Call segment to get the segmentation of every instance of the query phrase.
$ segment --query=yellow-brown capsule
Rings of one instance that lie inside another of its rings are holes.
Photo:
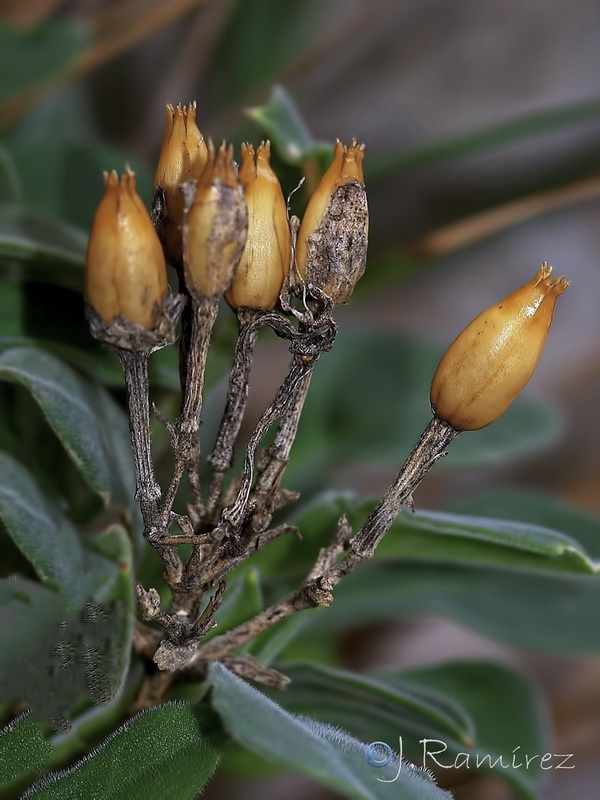
[[[166,126],[154,180],[155,189],[160,187],[165,191],[166,218],[164,236],[165,249],[167,257],[172,264],[180,264],[182,256],[182,227],[184,211],[184,199],[180,186],[185,181],[199,178],[208,159],[208,150],[207,145],[196,123],[196,102],[185,106],[179,105],[175,108],[171,105],[166,105]]]
[[[108,326],[118,315],[151,331],[156,321],[156,307],[162,304],[168,289],[165,261],[161,245],[145,206],[136,191],[134,175],[128,168],[120,180],[115,170],[104,175],[105,193],[96,211],[87,248],[85,279],[85,294],[88,302],[104,322]]]
[[[552,319],[556,300],[570,284],[562,277],[554,280],[550,277],[552,268],[544,263],[531,281],[518,289],[498,304],[484,311],[463,330],[447,350],[438,367],[431,386],[431,405],[437,416],[459,430],[477,430],[495,421],[508,407],[530,379],[540,359]]]
[[[184,219],[183,231],[184,237],[184,276],[187,290],[207,296],[220,296],[227,288],[239,263],[246,239],[247,225],[247,214],[243,191],[239,180],[231,146],[222,145],[215,157],[211,150],[205,167],[198,181],[193,199]]]
[[[299,230],[296,248],[296,266],[302,279],[320,289],[337,304],[346,301],[365,269],[368,237],[368,208],[362,168],[364,145],[358,145],[354,139],[348,148],[338,140],[335,146],[333,161],[323,176],[307,207]]]
[[[270,164],[270,142],[264,142],[259,145],[255,158],[254,148],[248,144],[242,145],[240,175],[248,210],[248,235],[240,263],[225,298],[234,311],[241,307],[252,307],[271,310],[276,304],[289,269],[291,257],[291,238],[286,205],[279,181]]]

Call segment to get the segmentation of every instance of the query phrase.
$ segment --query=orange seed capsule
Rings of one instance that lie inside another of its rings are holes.
[[[348,148],[338,140],[335,146],[333,160],[309,201],[299,230],[296,251],[296,263],[301,279],[318,287],[337,304],[346,301],[365,269],[368,237],[368,208],[363,176],[362,162],[364,157],[364,145],[358,145],[354,139]]]
[[[225,299],[234,310],[244,306],[271,310],[276,304],[289,269],[291,257],[291,238],[286,205],[279,181],[270,164],[270,142],[261,142],[255,157],[254,148],[248,144],[242,145],[240,175],[248,210],[248,236],[241,260],[230,287],[225,294]]]
[[[136,191],[134,173],[127,169],[120,182],[116,171],[104,174],[105,193],[96,211],[87,248],[85,278],[85,295],[88,302],[100,316],[105,325],[109,325],[118,315],[151,331],[155,322],[155,307],[163,302],[168,289],[165,261],[161,245],[145,206]]]
[[[174,264],[180,263],[182,256],[182,226],[184,211],[184,198],[179,185],[187,180],[199,178],[208,158],[208,150],[207,145],[196,123],[196,102],[185,106],[179,105],[175,108],[171,105],[166,105],[166,126],[154,180],[155,189],[160,186],[164,189],[167,214],[164,237],[167,256],[170,262]]]
[[[552,319],[557,298],[565,291],[569,284],[563,277],[554,280],[550,277],[552,268],[544,263],[531,281],[518,289],[498,304],[484,311],[463,330],[447,350],[438,367],[431,385],[431,404],[437,416],[459,430],[477,430],[495,421],[508,407],[530,379],[540,359]]]
[[[184,276],[188,290],[207,296],[220,296],[229,285],[239,262],[246,241],[247,223],[247,214],[243,191],[239,180],[231,146],[222,145],[215,157],[211,148],[206,165],[198,181],[193,199],[185,217],[183,229],[184,239]]]

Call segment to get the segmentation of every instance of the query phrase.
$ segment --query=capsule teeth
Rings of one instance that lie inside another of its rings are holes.
[[[106,188],[118,186],[119,180],[118,173],[114,169],[109,172],[104,171],[103,175],[104,183]]]
[[[558,278],[554,280],[550,283],[549,287],[551,291],[558,295],[562,294],[570,285],[570,281],[565,279],[564,274]]]

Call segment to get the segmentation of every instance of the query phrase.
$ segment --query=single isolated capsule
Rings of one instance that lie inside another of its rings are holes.
[[[120,180],[115,171],[104,174],[105,193],[96,211],[87,248],[85,278],[85,297],[107,327],[118,315],[150,331],[156,323],[156,307],[161,306],[168,290],[166,267],[162,247],[145,206],[136,191],[134,174],[128,168]]]
[[[286,205],[279,181],[270,164],[270,142],[261,142],[255,155],[254,148],[248,144],[242,145],[241,153],[240,181],[243,188],[248,210],[248,234],[241,260],[230,287],[225,294],[225,299],[234,310],[244,306],[272,310],[276,304],[285,279],[288,273],[291,259],[291,238]]]
[[[196,102],[185,106],[179,105],[175,108],[171,105],[166,105],[166,126],[154,180],[155,191],[159,186],[164,190],[167,215],[164,234],[164,241],[167,257],[172,264],[180,264],[182,256],[182,227],[184,211],[184,199],[180,186],[185,181],[199,178],[208,159],[208,147],[196,123]]]
[[[491,424],[506,410],[530,379],[540,359],[550,326],[557,298],[565,291],[569,284],[563,277],[550,279],[552,268],[544,263],[531,281],[518,289],[498,304],[484,311],[465,328],[450,346],[441,360],[432,382],[430,399],[432,407],[437,416],[459,430],[476,430]]]
[[[299,230],[296,248],[296,265],[301,278],[320,289],[336,303],[341,303],[348,299],[365,268],[368,238],[368,210],[362,165],[364,154],[364,145],[358,145],[354,139],[348,148],[338,140],[335,147],[333,160],[309,201]]]
[[[243,191],[239,180],[231,146],[227,147],[223,144],[215,156],[211,147],[206,165],[198,181],[192,201],[184,219],[183,240],[184,277],[188,291],[211,297],[222,295],[229,285],[240,260],[246,240],[247,224],[247,214]]]

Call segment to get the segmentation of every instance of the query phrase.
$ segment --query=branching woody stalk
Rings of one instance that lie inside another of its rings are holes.
[[[233,464],[235,444],[245,412],[247,403],[250,372],[259,329],[263,323],[261,319],[262,310],[242,308],[238,311],[239,331],[233,362],[230,373],[225,407],[213,449],[207,460],[214,471],[209,489],[207,505],[207,520],[217,523],[214,517],[221,495],[225,474]]]
[[[331,349],[338,328],[331,319],[326,319],[291,344],[292,350],[296,350],[290,369],[272,402],[262,414],[249,440],[246,450],[241,484],[235,502],[223,511],[222,520],[233,532],[238,533],[241,525],[247,517],[251,516],[253,509],[248,507],[248,500],[254,476],[254,462],[258,446],[273,423],[284,417],[297,392],[299,386],[304,380],[309,379],[317,359],[321,353]]]
[[[166,495],[162,511],[162,523],[167,525],[183,474],[187,470],[190,480],[196,513],[202,515],[202,499],[198,476],[198,466],[200,458],[200,446],[198,435],[203,393],[205,369],[212,331],[217,315],[219,298],[193,294],[191,298],[191,327],[187,360],[185,390],[181,413],[175,425],[171,427],[175,460],[172,476]]]
[[[151,220],[136,193],[133,173],[105,175],[106,193],[97,211],[88,248],[86,272],[87,313],[93,335],[118,352],[125,376],[138,501],[144,524],[144,537],[160,553],[173,600],[165,612],[157,590],[135,587],[142,617],[161,626],[162,633],[138,622],[134,639],[136,650],[163,670],[145,677],[135,708],[152,706],[164,699],[175,680],[203,680],[209,661],[219,659],[241,676],[283,689],[288,678],[236,650],[270,627],[302,610],[331,604],[336,585],[372,555],[402,509],[413,507],[412,493],[460,431],[481,429],[502,414],[530,378],[540,357],[558,297],[568,285],[564,279],[553,280],[545,263],[532,281],[476,318],[453,343],[440,363],[430,390],[433,418],[379,504],[355,535],[342,516],[330,543],[321,550],[310,572],[294,591],[248,621],[200,646],[201,638],[215,626],[214,616],[223,601],[226,574],[270,541],[297,529],[284,523],[269,529],[274,511],[297,498],[297,493],[280,488],[317,358],[332,347],[338,329],[331,315],[335,304],[346,301],[365,267],[369,215],[362,175],[363,146],[336,144],[333,161],[309,202],[300,228],[289,217],[279,182],[270,165],[268,142],[256,149],[244,144],[239,176],[231,148],[207,146],[195,124],[195,106],[169,108]],[[172,342],[184,300],[187,314],[182,346],[182,411],[174,423],[160,417],[170,431],[175,462],[164,500],[154,474],[151,448],[148,358],[153,351]],[[209,461],[213,471],[205,507],[199,476],[200,449],[199,432],[206,361],[219,303],[222,294],[238,316],[240,327],[222,422]],[[284,380],[250,436],[240,476],[223,489],[246,408],[249,377],[258,330],[265,325],[288,342],[293,361]],[[174,502],[186,471],[193,494],[188,517],[173,512]],[[177,268],[185,298],[168,291],[165,258]],[[273,443],[259,454],[259,447],[270,426],[279,423]],[[185,565],[177,550],[180,544],[194,545]]]
[[[332,604],[334,587],[364,560],[372,557],[378,545],[403,507],[413,508],[412,494],[436,461],[444,455],[447,447],[460,432],[485,427],[503,413],[531,377],[539,361],[550,326],[557,298],[569,285],[563,278],[551,280],[551,269],[544,263],[533,280],[481,314],[459,335],[443,357],[432,381],[431,402],[436,413],[380,503],[352,539],[345,517],[340,520],[331,544],[321,551],[313,568],[298,589],[251,620],[199,647],[192,660],[192,666],[213,660],[220,660],[251,639],[286,618],[304,609]]]
[[[308,372],[298,382],[288,402],[287,411],[283,417],[273,442],[260,457],[257,466],[257,480],[250,499],[252,503],[258,506],[262,504],[272,505],[275,491],[279,488],[280,482],[288,463],[292,446],[296,436],[301,415],[311,382],[312,372]]]

